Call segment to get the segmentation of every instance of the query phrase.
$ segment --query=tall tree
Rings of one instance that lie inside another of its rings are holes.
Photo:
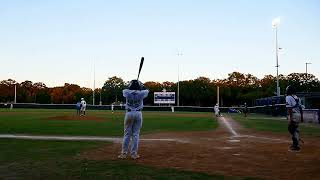
[[[163,85],[161,83],[152,81],[147,81],[149,82],[145,82],[144,85],[149,91],[149,93],[148,97],[144,100],[145,104],[149,105],[153,105],[154,101],[154,92],[161,92],[163,89]]]
[[[102,86],[103,92],[103,94],[104,98],[108,98],[108,102],[115,102],[122,101],[124,100],[122,95],[122,91],[126,85],[123,79],[116,76],[112,76],[114,77],[107,78],[109,79],[105,82],[103,88]]]

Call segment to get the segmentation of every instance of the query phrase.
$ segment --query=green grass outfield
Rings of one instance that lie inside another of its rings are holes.
[[[288,133],[287,129],[288,125],[287,120],[283,117],[276,117],[259,114],[249,114],[247,118],[246,116],[245,118],[243,114],[229,114],[233,119],[238,121],[242,125],[246,128],[253,129],[259,131],[269,132],[282,133]],[[320,137],[320,125],[318,124],[304,123],[300,123],[299,127],[301,132],[304,136],[309,136]]]
[[[90,160],[85,160],[78,157],[81,152],[110,144],[105,142],[89,142],[83,141],[79,142],[61,141],[21,140],[11,139],[0,139],[0,179],[107,179],[161,179],[165,180],[170,179],[247,179],[249,178],[229,177],[221,175],[210,175],[203,173],[190,172],[171,169],[162,169],[134,164],[134,161],[122,161],[102,160],[98,161]],[[124,112],[117,112],[113,114],[109,111],[88,111],[88,116],[96,116],[104,119],[101,121],[80,121],[48,120],[49,117],[73,115],[74,111],[68,110],[34,110],[26,109],[6,110],[2,109],[0,112],[0,134],[9,133],[59,135],[83,135],[116,136],[122,136]],[[144,121],[142,133],[149,133],[165,131],[201,131],[212,130],[217,127],[217,121],[213,121],[212,113],[182,113],[160,112],[143,112],[144,116]]]
[[[63,116],[75,116],[75,110],[59,110],[37,109],[16,109],[12,110],[4,109],[0,109],[0,134],[25,134],[58,135],[67,135],[110,136],[123,136],[123,121],[125,113],[124,111],[118,111],[113,114],[109,111],[98,110],[94,111],[88,110],[87,115],[101,118],[103,121],[85,120],[59,120],[59,117],[54,120],[47,119],[49,118]],[[185,113],[177,112],[174,113],[170,112],[143,112],[143,126],[141,132],[142,134],[169,131],[202,131],[215,129],[218,125],[216,121],[212,121],[213,115],[212,113],[201,113],[183,112]]]

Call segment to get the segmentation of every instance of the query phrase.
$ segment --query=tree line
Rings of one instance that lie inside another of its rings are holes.
[[[217,86],[220,86],[220,101],[221,105],[226,106],[240,105],[246,102],[250,106],[254,105],[255,99],[273,96],[276,94],[276,77],[271,75],[267,75],[260,79],[250,74],[245,74],[238,72],[231,72],[226,79],[216,79],[212,80],[206,77],[201,77],[191,80],[179,81],[180,97],[180,106],[212,106],[216,103],[217,93]],[[86,99],[87,103],[92,104],[93,100],[93,90],[89,88],[81,87],[79,85],[66,83],[62,86],[54,87],[47,87],[43,82],[38,82],[26,81],[19,83],[12,79],[0,81],[0,102],[6,103],[10,103],[14,101],[14,91],[15,85],[17,92],[17,103],[66,104],[73,104],[79,101],[82,97]],[[99,104],[100,102],[104,105],[123,102],[125,101],[122,95],[122,90],[127,87],[129,81],[126,81],[119,77],[114,76],[108,78],[102,87],[95,89],[95,105]],[[295,86],[298,92],[320,92],[320,82],[313,74],[297,73],[293,73],[286,76],[279,74],[279,81],[281,94],[285,94],[285,89],[289,84]],[[150,90],[150,95],[145,99],[145,104],[152,105],[154,100],[153,92],[158,92],[164,89],[169,92],[177,92],[177,82],[161,82],[148,81],[143,84]]]

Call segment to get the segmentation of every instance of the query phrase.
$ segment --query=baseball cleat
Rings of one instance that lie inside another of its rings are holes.
[[[287,150],[291,152],[300,152],[301,150],[301,148],[299,147],[291,147]]]
[[[126,154],[120,154],[119,156],[118,154],[118,159],[126,159],[127,155],[126,157]]]
[[[140,158],[141,157],[137,154],[133,155],[131,155],[131,158],[135,160]]]
[[[299,140],[303,145],[304,143],[303,139],[299,138]]]

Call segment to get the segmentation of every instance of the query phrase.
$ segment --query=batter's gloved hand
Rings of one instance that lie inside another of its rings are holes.
[[[141,86],[141,90],[146,90],[147,88],[142,84]]]

